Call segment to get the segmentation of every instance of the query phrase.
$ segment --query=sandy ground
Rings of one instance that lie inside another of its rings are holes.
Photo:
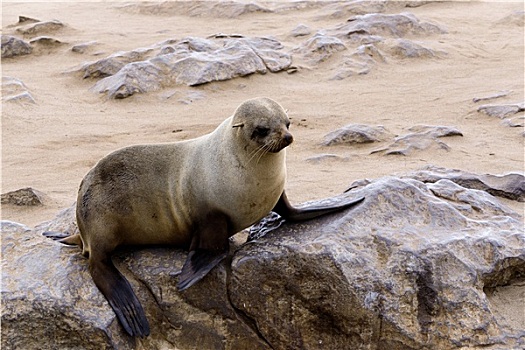
[[[389,59],[386,63],[377,65],[370,73],[338,81],[328,80],[337,68],[337,55],[313,69],[303,69],[294,75],[288,73],[257,75],[195,87],[176,86],[156,92],[134,96],[124,100],[109,100],[103,95],[88,90],[95,82],[64,73],[81,64],[121,50],[131,50],[170,38],[181,38],[189,35],[203,37],[220,32],[259,36],[273,35],[291,49],[305,39],[290,37],[290,33],[300,22],[315,30],[341,23],[344,19],[319,19],[317,10],[308,9],[276,14],[256,13],[233,19],[213,19],[201,17],[146,15],[121,11],[117,2],[33,3],[2,2],[2,28],[4,34],[14,33],[8,26],[17,22],[20,15],[46,20],[59,19],[68,27],[52,36],[68,44],[58,49],[2,61],[2,74],[24,81],[37,104],[2,103],[2,193],[30,186],[46,194],[45,206],[31,208],[3,205],[2,218],[33,226],[51,218],[61,209],[68,207],[75,201],[77,188],[83,176],[101,157],[116,149],[130,144],[166,142],[192,138],[211,131],[243,101],[256,96],[267,96],[280,102],[290,113],[295,142],[288,150],[288,180],[286,188],[290,199],[295,203],[329,196],[342,192],[355,180],[409,172],[429,164],[479,173],[500,174],[524,169],[523,129],[504,126],[499,119],[480,114],[472,98],[488,96],[503,90],[512,90],[510,95],[490,103],[524,102],[524,57],[523,26],[501,20],[515,11],[523,10],[523,2],[452,2],[432,3],[408,10],[421,19],[445,26],[449,32],[436,38],[437,48],[448,53],[444,58],[418,59]],[[451,151],[437,150],[421,151],[405,157],[369,153],[379,145],[340,146],[327,149],[320,144],[325,134],[350,123],[382,125],[395,134],[405,134],[408,128],[419,124],[456,126],[465,136],[446,138]],[[101,56],[72,53],[71,45],[94,40],[100,44],[95,49]],[[305,160],[325,152],[347,157],[346,161],[336,160],[313,163]],[[178,100],[196,92],[205,97],[184,105]],[[504,201],[517,211],[523,212],[523,204]],[[522,315],[514,316],[518,323],[523,321]]]

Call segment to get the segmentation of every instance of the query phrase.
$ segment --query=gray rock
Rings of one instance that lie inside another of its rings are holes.
[[[64,24],[57,20],[53,20],[49,21],[44,21],[31,23],[21,27],[16,30],[19,33],[26,35],[32,35],[30,36],[39,35],[45,35],[49,34],[54,33],[64,28]]]
[[[408,129],[413,132],[396,138],[395,138],[393,143],[385,147],[373,151],[370,153],[382,153],[385,155],[402,155],[406,156],[417,150],[435,149],[448,151],[451,148],[445,143],[438,139],[443,137],[458,136],[463,136],[463,134],[456,128],[445,126],[415,126]]]
[[[294,28],[291,32],[291,35],[294,37],[306,36],[310,35],[312,31],[311,30],[309,27],[303,24],[299,24],[298,26]]]
[[[1,58],[7,58],[26,55],[30,54],[33,50],[30,44],[21,39],[8,35],[1,35]]]
[[[231,299],[235,306],[256,322],[260,333],[274,348],[285,349],[307,348],[350,349],[439,349],[470,348],[483,349],[490,345],[501,345],[500,349],[516,349],[525,346],[525,334],[521,327],[511,328],[496,317],[497,311],[487,297],[484,289],[511,284],[524,293],[525,287],[518,284],[525,267],[525,236],[519,216],[486,193],[464,188],[446,180],[427,185],[418,181],[386,177],[372,182],[358,190],[351,191],[347,196],[366,196],[365,202],[353,210],[317,220],[307,224],[286,224],[245,246],[235,254],[232,262]],[[515,307],[525,308],[525,300],[519,299]]]
[[[433,166],[428,166],[426,168],[407,175],[407,177],[412,178],[425,183],[434,183],[440,180],[445,179],[451,181],[465,188],[480,190],[485,191],[492,195],[506,198],[522,202],[525,202],[525,178],[523,174],[517,173],[511,173],[503,175],[477,174],[472,173],[455,169],[449,169]]]
[[[30,206],[43,205],[44,199],[44,195],[43,193],[32,188],[28,187],[29,188],[25,188],[1,194],[1,204],[11,204],[21,206]]]
[[[21,80],[11,77],[4,76],[2,79],[2,102],[13,102],[28,103],[35,104],[36,102],[25,84]]]
[[[320,154],[315,156],[307,158],[306,161],[310,163],[317,164],[322,162],[331,161],[350,161],[349,157],[345,157],[339,156],[335,154]]]
[[[311,37],[298,47],[293,50],[294,53],[302,56],[307,61],[312,64],[317,64],[326,60],[331,57],[334,53],[345,50],[347,49],[344,43],[339,39],[335,37],[326,35],[322,33],[318,33]]]
[[[99,43],[95,41],[92,41],[88,42],[76,44],[71,47],[71,51],[75,53],[83,54],[88,52],[90,51],[99,44]]]
[[[64,43],[59,40],[58,39],[47,36],[39,36],[30,40],[30,44],[34,46],[37,46],[49,48],[58,47],[64,45]]]
[[[432,49],[424,47],[420,44],[410,40],[398,38],[394,39],[387,40],[383,42],[386,49],[392,56],[400,58],[429,58],[442,57],[446,55],[446,53],[442,51],[436,51]]]
[[[148,2],[128,4],[120,7],[120,9],[129,12],[151,15],[172,16],[181,16],[223,18],[236,18],[244,15],[258,12],[267,13],[272,13],[271,9],[262,6],[254,2],[249,3],[234,1],[205,1],[191,2],[187,1],[173,2],[169,1],[158,3],[148,3]]]
[[[476,103],[481,101],[485,101],[499,98],[508,96],[508,95],[513,92],[509,90],[504,90],[506,91],[501,91],[494,94],[482,97],[479,97],[473,98],[473,102]]]
[[[499,104],[481,105],[477,110],[477,111],[485,114],[492,117],[497,117],[502,119],[510,115],[517,114],[517,113],[525,111],[525,102],[521,102],[521,103]]]
[[[57,218],[30,231],[24,226],[2,229],[2,282],[1,287],[2,349],[80,348],[85,349],[157,349],[174,348],[229,349],[318,349],[367,349],[387,347],[394,349],[444,349],[464,347],[481,349],[494,344],[503,344],[507,349],[525,346],[525,334],[511,324],[504,324],[484,291],[515,284],[525,266],[525,237],[520,217],[488,194],[461,187],[445,179],[429,185],[412,179],[388,177],[372,181],[341,196],[325,200],[331,203],[364,195],[367,199],[355,209],[299,224],[273,222],[278,228],[240,247],[232,245],[233,258],[222,263],[200,282],[182,294],[176,290],[177,275],[187,254],[177,249],[153,248],[120,252],[114,259],[119,269],[125,273],[142,303],[151,324],[152,334],[144,339],[130,339],[120,327],[112,310],[94,285],[87,270],[87,262],[78,249],[66,247],[41,236],[41,232],[49,230],[75,233],[74,206],[59,214]]]
[[[322,143],[325,146],[329,146],[345,144],[353,144],[370,143],[382,141],[387,137],[388,133],[383,126],[374,126],[359,124],[350,124],[326,134]]]
[[[335,75],[330,80],[341,80],[352,76],[368,74],[377,63],[384,63],[386,61],[382,53],[378,50],[376,46],[372,44],[369,44],[360,46],[350,54],[343,57],[343,62]]]
[[[103,59],[83,66],[78,71],[83,72],[84,77],[93,77],[108,76],[96,83],[93,89],[98,92],[105,93],[112,98],[124,98],[134,94],[158,90],[164,87],[179,84],[193,86],[215,81],[226,80],[255,73],[277,72],[288,68],[291,63],[291,56],[281,51],[283,47],[281,43],[275,39],[259,37],[249,38],[238,36],[219,35],[206,39],[189,37],[179,41],[166,41],[144,49],[115,54]]]
[[[142,49],[138,49],[130,51],[120,51],[102,59],[84,64],[79,68],[69,71],[76,73],[81,73],[83,79],[90,78],[102,78],[116,74],[127,64],[134,62],[145,60],[152,51],[149,47]]]
[[[392,14],[387,14],[371,13],[350,18],[346,23],[337,26],[327,31],[331,34],[340,38],[351,38],[352,35],[371,35],[387,37],[400,38],[410,35],[418,35],[445,34],[447,30],[435,24],[420,21],[417,17],[410,13]]]

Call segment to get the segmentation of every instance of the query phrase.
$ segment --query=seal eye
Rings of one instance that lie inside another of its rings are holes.
[[[261,137],[265,137],[269,135],[270,129],[265,127],[263,127],[259,126],[255,128],[252,136]]]

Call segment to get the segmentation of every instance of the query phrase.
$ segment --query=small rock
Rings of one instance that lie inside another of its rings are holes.
[[[8,35],[1,35],[1,58],[8,58],[18,56],[27,55],[31,53],[33,49],[30,44],[21,39]]]
[[[525,101],[520,103],[503,104],[497,105],[485,105],[478,107],[477,111],[485,114],[489,116],[496,117],[502,119],[510,115],[517,114],[517,113],[525,111]]]
[[[2,99],[3,102],[16,102],[27,103],[36,104],[36,102],[31,94],[27,91],[19,94],[11,95],[7,96],[3,96]]]
[[[63,28],[64,24],[56,19],[51,21],[47,21],[32,23],[17,29],[17,33],[18,32],[24,35],[43,35],[53,33]]]
[[[298,26],[294,28],[291,32],[291,34],[293,37],[297,37],[310,35],[312,31],[311,30],[309,27],[303,24],[299,24]]]
[[[60,40],[47,36],[40,36],[30,40],[30,44],[34,45],[38,45],[46,47],[54,47],[63,45],[63,44]]]
[[[306,159],[307,162],[310,163],[316,164],[327,161],[347,161],[350,159],[347,157],[342,157],[335,154],[320,154]]]
[[[44,194],[34,189],[29,187],[1,194],[1,204],[11,204],[21,206],[32,206],[43,205]]]
[[[349,144],[347,145],[355,144],[370,143],[383,141],[388,133],[383,126],[374,126],[359,124],[349,124],[349,125],[331,132],[326,135],[322,144],[325,146],[330,146],[344,144]]]
[[[388,52],[395,57],[404,58],[431,58],[438,57],[442,56],[446,54],[445,52],[437,52],[431,49],[426,48],[419,44],[410,40],[398,38],[396,39],[391,39],[384,42],[387,47]]]
[[[512,91],[507,91],[507,90],[505,91],[501,91],[492,95],[487,96],[483,97],[479,97],[473,98],[473,102],[476,103],[481,101],[485,101],[499,98],[508,96]]]
[[[91,41],[89,42],[77,44],[71,47],[71,51],[75,53],[83,54],[87,52],[96,46],[100,44],[99,43],[95,41]]]

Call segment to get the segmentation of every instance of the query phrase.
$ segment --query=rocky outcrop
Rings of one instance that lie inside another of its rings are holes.
[[[326,200],[333,203],[351,197],[365,196],[366,200],[354,209],[299,224],[289,224],[274,216],[254,228],[251,242],[241,245],[232,242],[232,256],[196,285],[181,294],[176,289],[177,275],[186,256],[182,250],[163,248],[122,251],[113,259],[131,282],[146,311],[152,327],[152,335],[145,339],[132,339],[125,335],[111,309],[94,285],[87,271],[86,261],[76,248],[64,247],[39,235],[46,230],[76,232],[73,208],[66,210],[55,219],[30,231],[22,225],[2,223],[2,349],[71,348],[95,349],[108,348],[319,349],[458,349],[464,347],[475,349],[515,349],[525,347],[525,334],[516,322],[506,322],[490,293],[503,286],[523,292],[525,287],[520,282],[525,274],[525,236],[522,218],[487,192],[462,186],[444,176],[429,183],[410,178],[388,177],[356,184],[344,195]],[[525,307],[523,299],[514,301],[514,310]]]
[[[158,90],[164,87],[180,84],[193,86],[215,81],[225,80],[256,73],[276,72],[287,69],[291,63],[291,56],[281,51],[283,47],[280,42],[272,38],[256,37],[251,38],[238,35],[218,34],[206,39],[191,37],[180,40],[167,40],[149,47],[126,52],[119,52],[97,61],[85,64],[74,72],[80,72],[84,78],[104,78],[95,84],[93,90],[106,94],[112,98],[125,98],[134,94]]]

